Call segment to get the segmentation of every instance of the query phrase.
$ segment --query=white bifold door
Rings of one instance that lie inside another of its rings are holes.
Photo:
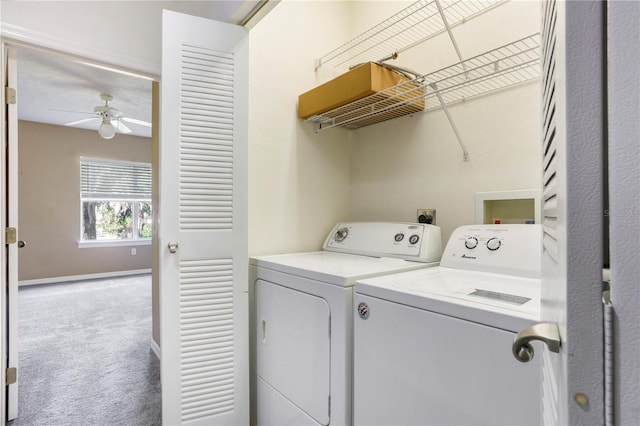
[[[247,192],[248,36],[242,27],[166,11],[163,16],[159,190],[159,233],[160,259],[162,416],[164,424],[240,425],[249,423]]]
[[[558,331],[560,345],[557,353],[545,348],[535,355],[543,360],[542,395],[542,425],[604,424],[603,389],[603,307],[602,303],[603,225],[605,103],[603,97],[606,80],[604,76],[604,16],[606,3],[594,1],[549,1],[543,2],[542,46],[543,96],[543,193],[542,320]]]

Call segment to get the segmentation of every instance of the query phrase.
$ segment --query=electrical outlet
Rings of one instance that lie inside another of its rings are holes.
[[[137,253],[136,248],[132,248],[131,251],[131,255],[135,256]]]
[[[436,223],[436,209],[418,209],[417,212],[417,222],[419,223],[423,223],[435,225]]]

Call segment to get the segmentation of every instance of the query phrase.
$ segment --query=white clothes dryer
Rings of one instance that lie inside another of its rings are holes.
[[[454,231],[444,251],[440,266],[433,268],[356,281],[354,301],[354,425],[540,425],[540,364],[537,358],[526,364],[516,360],[512,354],[512,344],[516,333],[540,321],[540,280],[542,237],[540,225],[476,225],[461,227]]]
[[[353,287],[356,279],[437,266],[442,253],[441,230],[433,225],[406,223],[370,223],[339,223],[326,238],[322,251],[303,253],[253,257],[250,261],[254,308],[254,353],[255,359],[254,396],[257,402],[255,418],[258,425],[352,425]]]

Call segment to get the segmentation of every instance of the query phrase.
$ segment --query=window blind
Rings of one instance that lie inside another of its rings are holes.
[[[152,184],[151,167],[150,163],[141,163],[118,161],[113,161],[85,158],[80,158],[81,170],[81,198],[89,198],[123,200],[142,200],[151,199]]]

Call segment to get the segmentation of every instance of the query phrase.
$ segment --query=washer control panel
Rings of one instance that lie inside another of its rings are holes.
[[[500,225],[472,225],[460,227],[453,232],[444,251],[440,266],[460,269],[464,269],[535,278],[540,278],[542,245],[542,230],[540,225],[528,224],[504,224]]]
[[[337,224],[327,237],[323,246],[323,250],[380,257],[389,257],[422,262],[436,262],[440,260],[442,253],[442,244],[440,228],[436,226],[427,224],[382,222],[350,222]]]

